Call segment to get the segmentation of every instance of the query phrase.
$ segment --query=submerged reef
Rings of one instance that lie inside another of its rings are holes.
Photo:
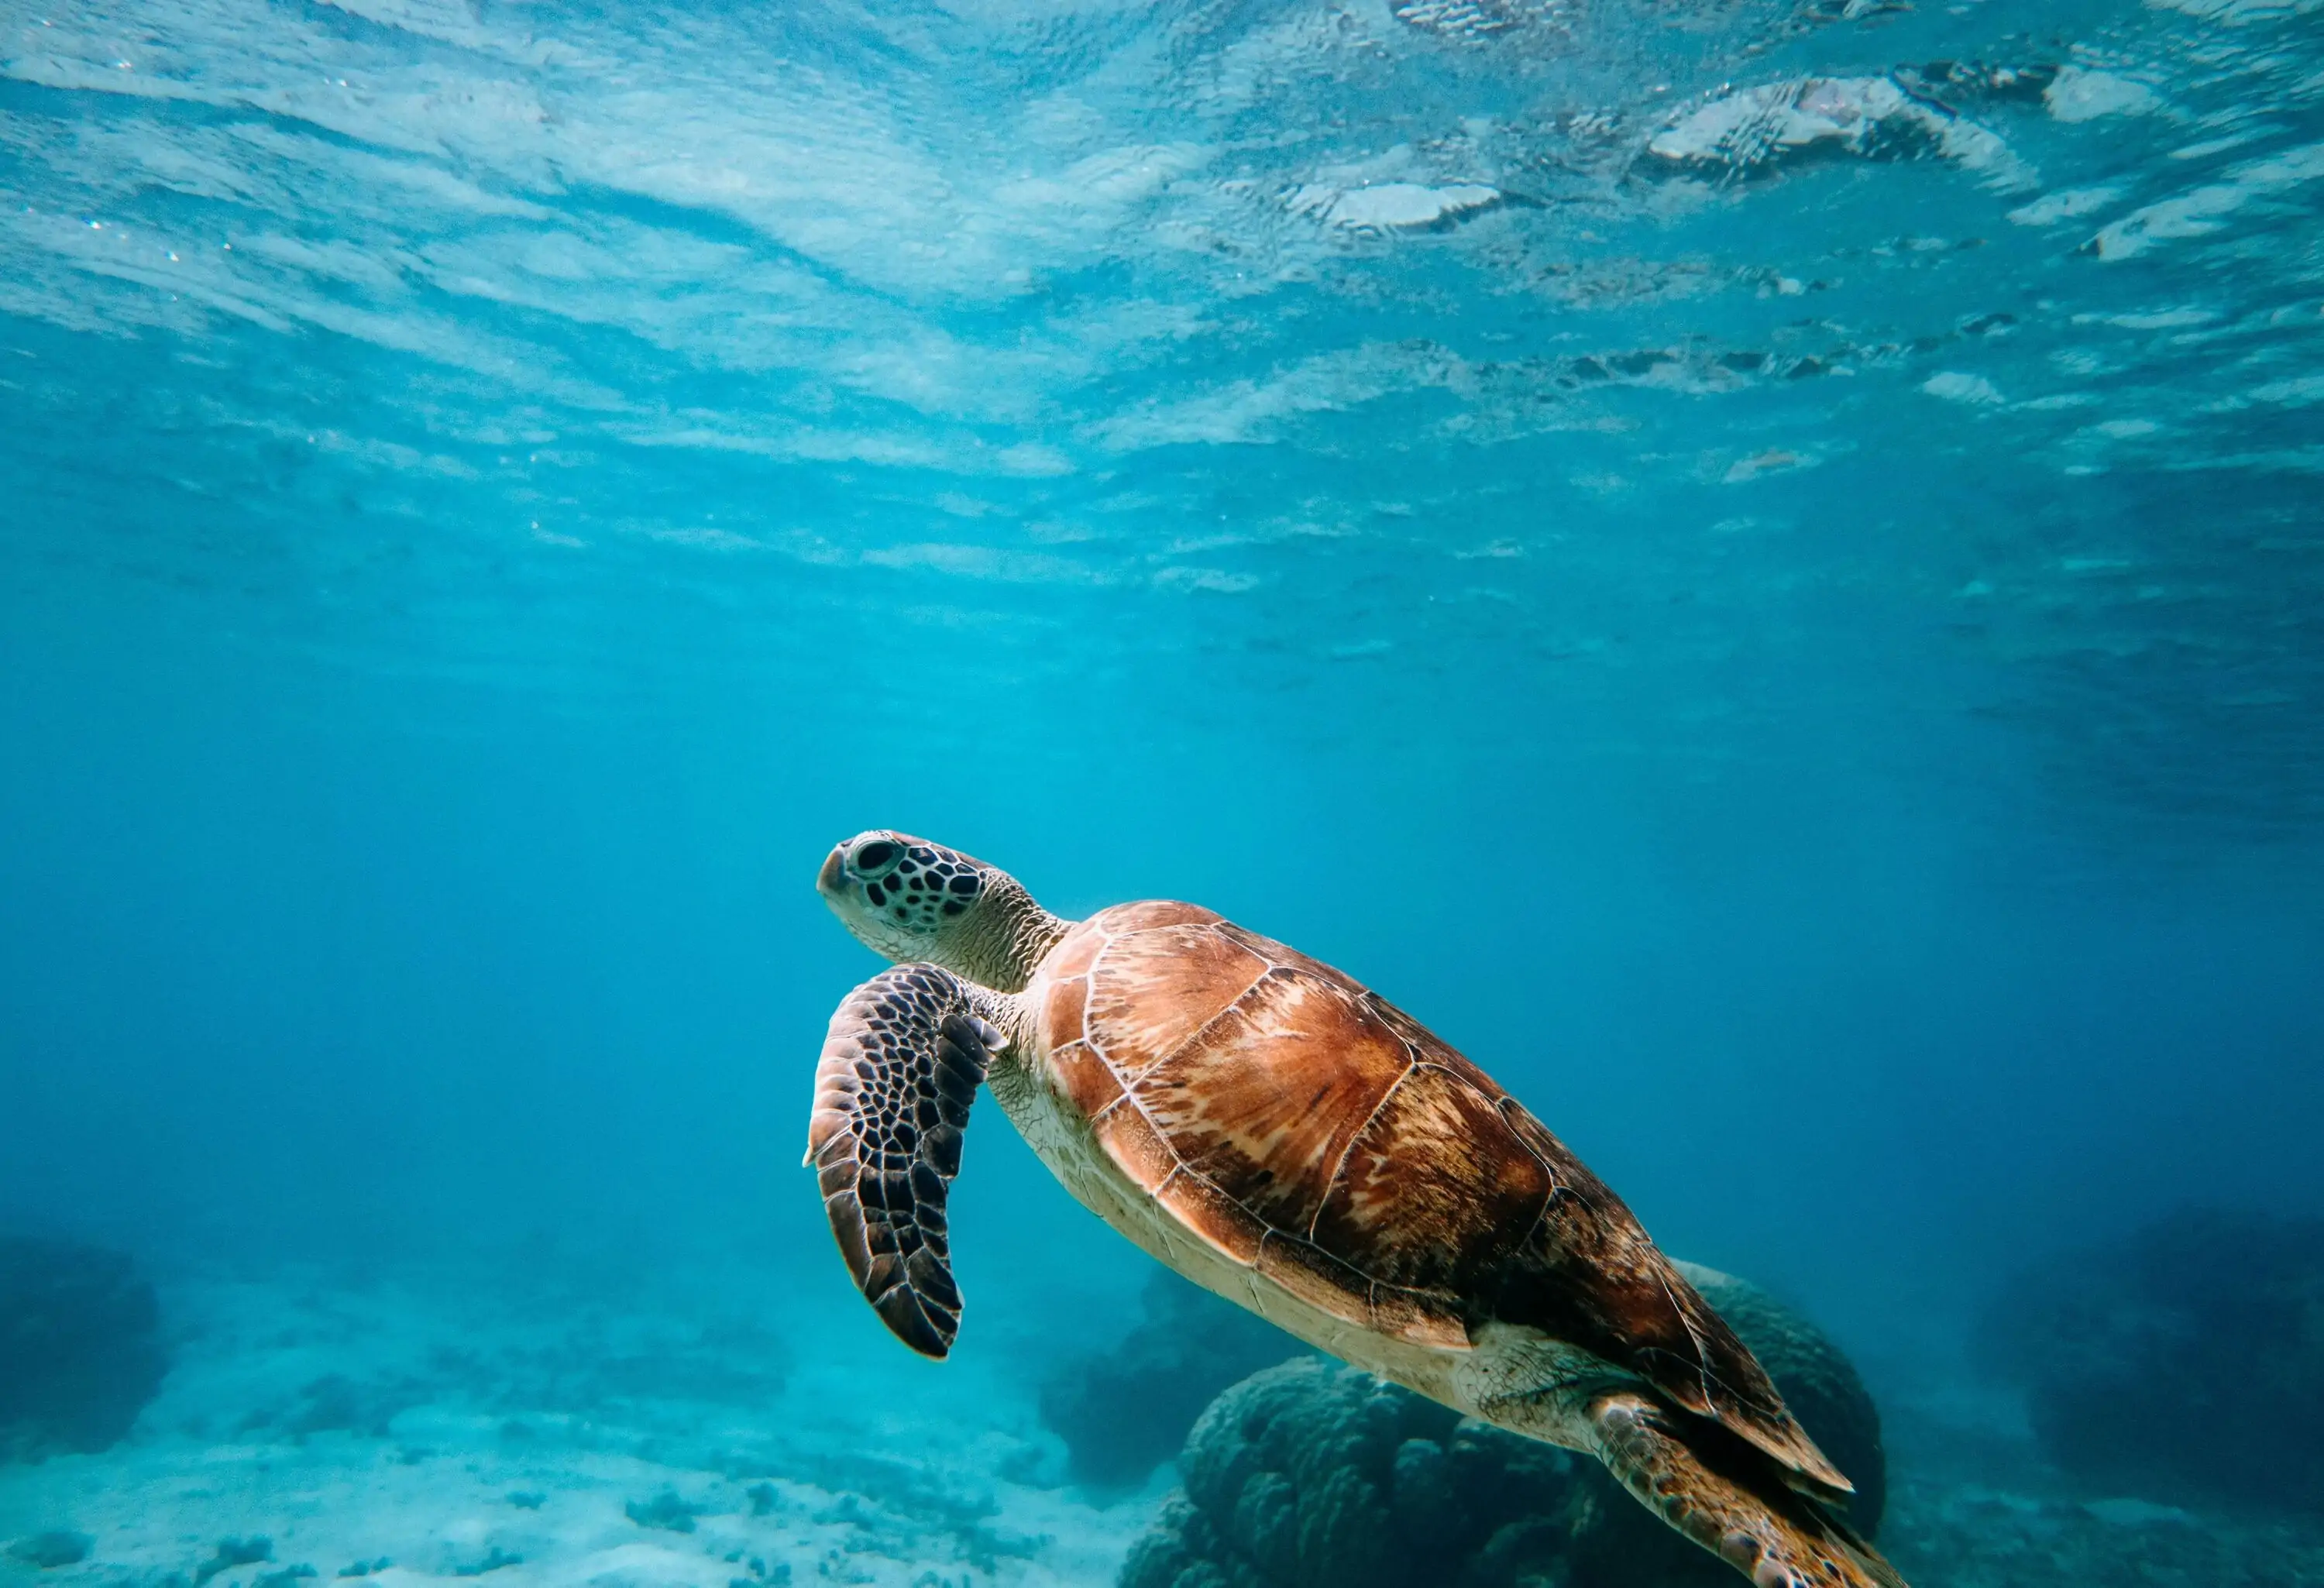
[[[56,1529],[37,1534],[14,1541],[5,1552],[8,1557],[41,1571],[75,1565],[88,1558],[94,1542],[89,1536],[67,1529]]]
[[[1995,1297],[1981,1324],[1981,1351],[1987,1363],[2024,1390],[2034,1436],[2048,1460],[2083,1482],[2154,1500],[2255,1503],[2324,1516],[2324,1220],[2284,1220],[2247,1214],[2184,1210],[2143,1228],[2126,1240],[2063,1255],[2022,1276]]]
[[[1071,1481],[1093,1487],[1134,1487],[1177,1451],[1186,1430],[1218,1392],[1248,1375],[1304,1350],[1298,1342],[1259,1318],[1167,1270],[1156,1269],[1147,1281],[1140,1320],[1111,1349],[1059,1359],[1041,1381],[1038,1397],[1041,1418],[1065,1444]]]
[[[1399,1588],[1420,1582],[1452,1588],[1508,1588],[1554,1583],[1562,1588],[1720,1588],[1734,1573],[1654,1519],[1591,1460],[1484,1425],[1355,1369],[1311,1357],[1269,1368],[1226,1391],[1201,1416],[1180,1456],[1184,1486],[1125,1563],[1120,1588]],[[1761,1358],[1805,1427],[1859,1487],[1852,1519],[1868,1536],[1877,1528],[1885,1498],[1886,1469],[1876,1408],[1844,1354],[1814,1327],[1740,1279],[1690,1266],[1689,1276]]]
[[[54,1453],[103,1451],[124,1436],[159,1388],[168,1366],[154,1291],[124,1254],[72,1242],[23,1238],[0,1238],[0,1462],[38,1459]]]
[[[217,1576],[238,1567],[272,1562],[273,1558],[273,1542],[270,1536],[260,1535],[245,1538],[230,1537],[219,1540],[211,1556],[193,1571],[194,1588],[201,1588]]]

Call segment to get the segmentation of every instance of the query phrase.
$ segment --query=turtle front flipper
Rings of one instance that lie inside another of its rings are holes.
[[[806,1162],[816,1168],[830,1223],[850,1271],[881,1319],[907,1345],[930,1358],[944,1359],[956,1335],[963,1303],[951,1269],[945,1205],[950,1182],[959,1170],[963,1130],[991,1055],[1006,1046],[1002,1033],[973,1012],[964,983],[940,966],[916,963],[890,969],[856,988],[832,1018],[818,1067]]]
[[[1882,1556],[1819,1500],[1792,1488],[1782,1466],[1762,1451],[1714,1422],[1674,1410],[1642,1390],[1624,1389],[1600,1395],[1590,1402],[1585,1417],[1598,1456],[1631,1493],[1670,1526],[1748,1575],[1757,1588],[1907,1588],[1903,1579]]]

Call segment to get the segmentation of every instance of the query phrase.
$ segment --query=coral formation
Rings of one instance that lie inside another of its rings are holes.
[[[2324,1220],[2294,1221],[2220,1212],[2184,1211],[2162,1219],[2121,1242],[2061,1257],[2022,1277],[1994,1299],[1981,1328],[1986,1360],[2025,1391],[2032,1424],[2045,1455],[2085,1482],[2156,1499],[2252,1500],[2313,1513],[2324,1512]]]
[[[6,1551],[8,1557],[44,1571],[78,1564],[88,1557],[94,1542],[88,1535],[69,1530],[59,1529],[37,1534],[14,1541]]]
[[[1303,1351],[1301,1344],[1277,1329],[1167,1270],[1155,1269],[1143,1292],[1143,1316],[1128,1334],[1109,1351],[1060,1359],[1038,1388],[1041,1418],[1067,1445],[1069,1475],[1076,1482],[1099,1487],[1136,1485],[1176,1452],[1185,1431],[1214,1396],[1243,1377]]]
[[[194,1588],[200,1588],[222,1574],[240,1566],[272,1562],[273,1546],[271,1537],[260,1535],[246,1538],[228,1537],[220,1539],[209,1559],[196,1568],[193,1576]]]
[[[696,1530],[696,1518],[703,1514],[703,1508],[685,1502],[674,1491],[665,1490],[650,1502],[629,1501],[624,1508],[627,1518],[639,1527],[678,1533],[691,1533]]]
[[[1565,1483],[1574,1463],[1567,1454],[1468,1422],[1444,1408],[1353,1370],[1311,1356],[1268,1370],[1228,1390],[1201,1417],[1181,1456],[1185,1488],[1131,1552],[1120,1579],[1123,1588],[1383,1588],[1426,1580],[1468,1588],[1498,1580],[1480,1569],[1489,1556],[1504,1583],[1547,1572],[1556,1562],[1555,1519],[1536,1514]]]
[[[125,1435],[160,1385],[167,1368],[155,1293],[123,1254],[67,1242],[9,1237],[0,1240],[0,1462],[106,1449]]]
[[[1229,1390],[1202,1415],[1180,1457],[1185,1485],[1125,1564],[1121,1588],[1395,1588],[1423,1582],[1452,1588],[1508,1588],[1556,1583],[1562,1588],[1720,1588],[1733,1573],[1655,1521],[1591,1461],[1491,1427],[1355,1370],[1310,1357],[1266,1371]],[[1803,1425],[1860,1487],[1855,1522],[1868,1534],[1879,1520],[1886,1479],[1876,1408],[1843,1354],[1812,1326],[1739,1279],[1692,1268],[1689,1275],[1766,1363]]]
[[[1917,1461],[1912,1494],[1900,1494],[1894,1527],[1882,1546],[1916,1588],[2297,1588],[2324,1583],[2324,1532],[2272,1513],[2219,1510],[2198,1512],[2124,1497],[2086,1500],[1994,1488],[1982,1472],[1962,1469],[1947,1473],[1940,1482],[1924,1482]]]

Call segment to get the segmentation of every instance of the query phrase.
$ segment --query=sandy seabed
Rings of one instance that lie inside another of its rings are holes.
[[[183,1279],[164,1288],[176,1357],[169,1379],[130,1436],[108,1452],[0,1468],[0,1541],[61,1531],[87,1537],[86,1559],[47,1568],[0,1552],[0,1585],[19,1588],[326,1588],[336,1580],[398,1588],[489,1577],[491,1588],[743,1588],[804,1581],[955,1588],[1110,1583],[1159,1491],[1096,1503],[1061,1484],[1062,1448],[1036,1423],[1023,1386],[967,1359],[932,1368],[907,1356],[854,1301],[844,1316],[822,1298],[784,1297],[779,1330],[729,1291],[639,1285],[620,1302],[598,1287],[328,1280],[294,1276]]]
[[[842,1288],[710,1275],[558,1275],[510,1267],[483,1273],[428,1271],[358,1282],[318,1272],[181,1276],[163,1287],[174,1365],[131,1436],[109,1451],[0,1468],[0,1588],[742,1588],[830,1582],[912,1588],[1103,1588],[1160,1506],[1168,1468],[1135,1493],[1107,1497],[1068,1486],[1063,1445],[1037,1418],[1025,1357],[1045,1347],[1026,1318],[984,1317],[995,1338],[939,1367],[908,1356]],[[2043,1465],[2006,1401],[1932,1380],[1886,1399],[1892,1498],[1881,1543],[1918,1588],[2324,1588],[2324,1519],[2181,1508],[2138,1498],[2081,1493]],[[20,1552],[44,1534],[79,1535],[86,1557],[43,1567]]]

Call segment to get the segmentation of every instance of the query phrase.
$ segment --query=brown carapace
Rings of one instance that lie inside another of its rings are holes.
[[[811,1147],[835,1233],[859,1285],[906,1343],[937,1357],[952,1345],[961,1305],[945,1241],[943,1193],[958,1164],[963,1088],[982,1070],[1004,1109],[1066,1187],[1112,1226],[1181,1272],[1331,1353],[1498,1426],[1598,1455],[1651,1510],[1766,1588],[1901,1588],[1901,1579],[1842,1519],[1849,1484],[1803,1431],[1751,1353],[1655,1246],[1627,1206],[1491,1078],[1406,1014],[1340,972],[1191,904],[1118,905],[1075,924],[1047,915],[1007,873],[906,835],[872,831],[835,848],[817,885],[857,937],[903,964],[864,984],[835,1015],[820,1069]],[[951,892],[964,867],[980,879],[970,907],[922,924],[915,900]]]

